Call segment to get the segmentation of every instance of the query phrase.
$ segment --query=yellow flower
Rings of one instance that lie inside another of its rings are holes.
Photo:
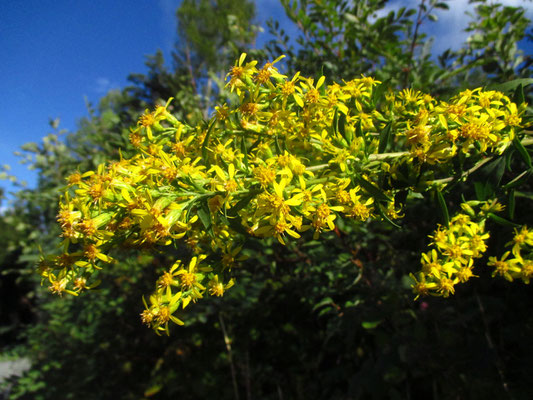
[[[515,229],[515,234],[512,241],[506,245],[513,244],[512,251],[515,256],[519,254],[522,247],[526,246],[533,246],[533,232],[530,232],[527,226],[522,226],[520,230]]]
[[[515,264],[510,261],[505,261],[511,252],[507,251],[499,260],[497,257],[489,257],[489,262],[486,264],[489,266],[494,266],[494,270],[492,274],[493,277],[497,275],[504,277],[504,278],[512,283],[515,273],[520,273],[520,269]]]
[[[251,79],[252,77],[257,71],[256,67],[257,61],[254,61],[244,64],[244,61],[246,57],[246,53],[242,53],[239,59],[231,69],[226,77],[231,77],[229,82],[225,85],[230,87],[230,91],[233,92],[235,89],[239,95],[241,88],[245,86],[246,79]]]
[[[225,291],[230,288],[234,285],[234,280],[232,279],[231,278],[227,284],[223,284],[223,283],[219,281],[219,277],[220,276],[216,275],[209,281],[208,286],[208,291],[211,296],[213,296],[222,297]]]
[[[449,278],[443,277],[437,282],[438,288],[437,292],[438,291],[443,297],[447,297],[451,294],[454,294],[455,292],[454,286],[457,282],[457,280],[453,280]]]
[[[422,262],[422,271],[425,275],[429,276],[433,276],[437,278],[441,278],[441,272],[445,272],[444,266],[443,266],[435,249],[433,249],[427,253],[422,253],[421,264]]]
[[[294,238],[300,238],[300,236],[297,232],[292,229],[293,224],[287,221],[284,216],[280,216],[279,218],[269,219],[271,225],[266,225],[261,227],[257,229],[254,233],[259,236],[272,236],[276,237],[281,244],[285,245],[284,234],[286,233],[290,236]]]
[[[434,290],[437,288],[437,284],[434,282],[427,282],[426,277],[423,273],[419,273],[418,280],[412,273],[409,275],[412,281],[411,287],[413,291],[416,295],[415,300],[422,296],[426,296],[430,294]]]

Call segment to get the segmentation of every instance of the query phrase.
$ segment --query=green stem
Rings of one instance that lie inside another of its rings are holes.
[[[377,161],[392,158],[398,158],[405,155],[409,154],[409,152],[395,152],[391,153],[371,154],[367,157],[369,161]],[[311,166],[306,168],[307,171],[318,171],[326,168],[331,164],[319,164],[321,165],[317,165]]]
[[[439,185],[446,184],[455,180],[458,180],[463,178],[474,172],[480,168],[487,163],[493,160],[495,156],[493,156],[485,158],[476,164],[471,168],[469,170],[465,171],[458,177],[454,176],[446,178],[436,180],[432,181],[433,186],[434,185]]]

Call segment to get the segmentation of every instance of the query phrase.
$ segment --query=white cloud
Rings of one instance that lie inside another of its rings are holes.
[[[475,10],[476,4],[472,4],[467,0],[443,0],[448,4],[449,8],[448,10],[437,9],[434,13],[438,18],[438,22],[425,21],[422,27],[422,31],[431,37],[435,38],[433,49],[433,54],[439,54],[449,48],[454,49],[458,49],[467,39],[470,33],[465,31],[470,21]],[[382,17],[386,15],[391,11],[397,11],[402,7],[412,8],[417,10],[420,2],[416,0],[398,0],[389,2],[385,8],[376,13],[376,17]],[[521,7],[526,8],[526,15],[529,19],[533,19],[533,5],[531,2],[522,0],[501,0],[496,1],[506,6]]]
[[[116,83],[107,78],[103,77],[100,77],[95,80],[92,90],[98,94],[105,94],[110,90],[118,87],[120,86]]]
[[[436,40],[434,50],[436,54],[440,53],[448,48],[457,49],[466,41],[471,33],[465,31],[475,12],[476,4],[471,4],[466,0],[453,0],[448,2],[450,10],[440,10],[436,13],[440,20],[435,24],[435,28],[427,31],[429,35],[435,36]],[[505,6],[510,6],[517,7],[521,6],[526,9],[526,16],[531,19],[533,15],[533,9],[531,3],[519,0],[502,0],[499,2]]]

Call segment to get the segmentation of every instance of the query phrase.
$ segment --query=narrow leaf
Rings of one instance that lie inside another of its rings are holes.
[[[505,190],[509,189],[514,188],[520,185],[528,180],[530,175],[533,170],[533,169],[529,169],[524,171],[519,175],[501,188]]]
[[[531,158],[527,150],[523,145],[520,140],[516,137],[513,140],[513,144],[528,167],[530,168],[532,167]]]
[[[495,85],[489,85],[487,89],[496,90],[507,93],[515,91],[518,87],[520,84],[523,87],[533,84],[533,78],[521,78],[523,79],[518,79],[501,84]]]
[[[249,166],[248,157],[247,147],[246,146],[245,138],[243,135],[241,138],[241,151],[244,157],[243,158],[244,163],[248,169]]]
[[[202,157],[205,163],[208,164],[207,149],[207,147],[210,137],[212,131],[216,122],[216,121],[214,118],[208,128],[207,132],[202,145]]]
[[[390,121],[382,131],[381,131],[379,139],[378,153],[384,153],[386,149],[389,141],[391,129],[391,125]]]
[[[377,208],[380,215],[383,219],[391,225],[396,228],[402,228],[401,226],[397,224],[388,217],[385,213],[380,205]]]
[[[342,112],[338,119],[338,128],[339,132],[346,141],[350,144],[351,140],[347,137],[345,127],[346,121],[346,117]]]
[[[239,211],[249,204],[250,202],[260,191],[256,190],[252,190],[249,194],[240,200],[233,206],[229,209],[227,213],[229,217],[237,216],[238,211]]]
[[[276,136],[274,137],[275,147],[276,151],[278,155],[282,155],[282,151],[280,146],[279,144],[278,137]]]
[[[389,197],[381,190],[370,182],[361,177],[358,177],[354,180],[356,180],[358,184],[362,187],[375,199],[381,201],[392,202],[393,200]]]
[[[205,201],[203,202],[202,202],[200,207],[197,208],[197,214],[201,222],[204,226],[207,231],[212,232],[212,224],[210,212],[209,208],[206,201]]]
[[[515,203],[515,191],[516,190],[512,189],[509,191],[508,198],[508,208],[507,206],[508,215],[510,219],[514,219]]]
[[[332,127],[335,135],[339,134],[338,133],[338,108],[335,109],[333,120],[332,123]]]
[[[525,98],[524,94],[523,85],[520,83],[516,88],[514,93],[513,100],[515,103],[519,105],[525,102]]]
[[[356,137],[362,137],[363,135],[362,131],[362,127],[361,120],[359,120],[356,126]]]
[[[378,105],[381,101],[385,93],[385,92],[388,88],[390,83],[390,79],[388,79],[384,81],[384,82],[377,86],[373,88],[372,97],[372,103],[374,106]]]
[[[488,213],[488,217],[495,222],[503,226],[517,227],[521,226],[508,220],[498,216],[492,213]]]
[[[440,210],[443,223],[446,227],[449,227],[449,214],[447,206],[444,197],[439,189],[436,189],[436,191],[437,199]]]

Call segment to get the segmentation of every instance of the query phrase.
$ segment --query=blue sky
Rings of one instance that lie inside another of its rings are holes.
[[[0,82],[0,165],[9,164],[11,168],[10,173],[27,182],[31,186],[35,185],[36,174],[19,163],[19,158],[13,155],[25,142],[38,141],[51,131],[47,122],[51,119],[60,118],[60,129],[75,130],[77,120],[86,115],[86,99],[94,103],[110,89],[126,86],[128,73],[145,72],[145,57],[161,49],[167,57],[170,53],[176,37],[175,11],[179,4],[179,0],[94,0],[90,1],[44,0],[29,0],[25,1],[0,1],[0,48],[3,55],[0,64],[0,73],[3,78]],[[269,16],[284,16],[278,1],[258,0],[258,22],[263,24]],[[9,191],[14,188],[7,181],[0,181],[0,186]]]
[[[12,154],[25,142],[37,142],[52,130],[48,124],[49,119],[61,118],[60,128],[71,131],[76,129],[76,121],[86,115],[85,99],[94,103],[110,89],[124,87],[127,83],[127,74],[145,71],[145,57],[160,48],[168,57],[175,39],[175,12],[180,0],[94,0],[90,1],[44,0],[0,1],[0,48],[2,52],[0,91],[0,165],[9,164],[13,175],[28,182],[30,186],[35,185],[36,175],[18,163],[19,159]],[[466,0],[451,0],[451,11],[444,14],[434,33],[444,43],[461,43],[466,37],[462,30],[466,23],[465,11],[469,7]],[[280,20],[283,25],[289,25],[278,0],[257,0],[257,23],[263,26],[269,16]],[[0,186],[9,191],[14,189],[7,181],[0,181]],[[413,0],[404,2],[394,1],[390,8],[397,8],[398,3],[417,4]],[[531,4],[508,0],[506,2],[531,8]],[[266,39],[266,32],[259,35],[259,44]]]

